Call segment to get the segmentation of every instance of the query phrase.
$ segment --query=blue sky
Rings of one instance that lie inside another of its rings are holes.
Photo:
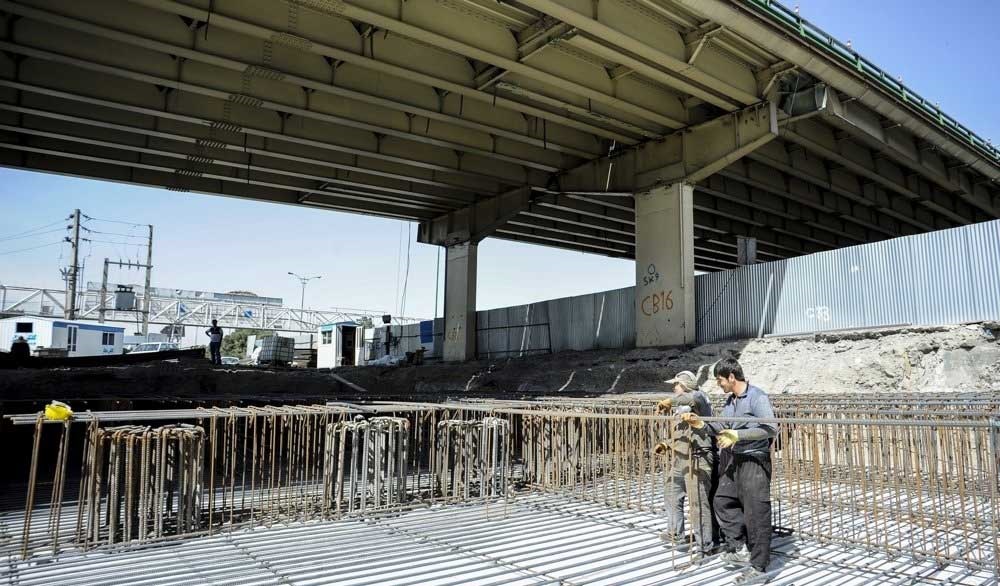
[[[186,194],[0,168],[0,285],[61,287],[59,268],[68,262],[69,247],[56,244],[22,252],[12,251],[58,242],[61,232],[9,240],[11,235],[63,219],[77,206],[88,216],[156,225],[154,286],[221,291],[239,289],[284,298],[289,305],[298,305],[300,287],[286,272],[324,276],[307,287],[307,307],[360,307],[399,312],[400,260],[405,262],[407,229],[415,237],[416,225],[378,218],[194,194]],[[993,60],[1000,46],[993,28],[1000,19],[1000,0],[939,3],[928,0],[799,0],[801,14],[843,41],[850,38],[855,48],[984,137],[1000,141],[1000,121],[995,104],[1000,97],[1000,78]],[[633,262],[490,239],[479,245],[478,307],[484,309],[627,286],[634,282]],[[411,242],[406,315],[429,317],[434,313],[437,248]],[[103,257],[127,259],[145,255],[138,247],[97,243],[80,247],[88,263],[84,280],[99,281]],[[105,232],[142,234],[140,228],[96,222],[87,225]],[[142,276],[134,271],[111,280],[141,282]],[[101,239],[135,242],[139,239],[116,236]]]
[[[410,233],[410,264],[405,315],[430,317],[434,310],[437,247],[415,243],[417,224],[315,209],[137,187],[0,168],[0,199],[4,212],[0,217],[0,283],[7,285],[62,287],[59,268],[69,263],[70,246],[54,244],[66,233],[57,231],[13,240],[2,239],[68,217],[77,205],[87,217],[154,224],[154,286],[215,291],[249,290],[261,295],[283,297],[288,305],[299,306],[300,284],[286,273],[323,276],[307,285],[306,306],[315,308],[348,307],[387,310],[398,315],[398,290],[404,277],[407,229]],[[490,239],[480,244],[478,300],[481,309],[626,286],[634,280],[633,262]],[[144,248],[103,243],[81,244],[81,254],[87,259],[84,280],[100,282],[103,258],[145,259]],[[83,225],[99,231],[143,237],[145,229],[93,220]],[[118,273],[121,282],[142,282],[144,276],[136,270]],[[94,240],[141,243],[142,239],[92,234]],[[14,254],[2,253],[37,246],[45,247]]]

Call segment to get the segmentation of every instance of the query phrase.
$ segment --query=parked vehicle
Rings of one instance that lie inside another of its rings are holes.
[[[145,353],[149,353],[180,349],[178,343],[160,342],[148,342],[137,345],[130,353],[132,354]]]
[[[222,356],[221,359],[223,365],[236,365],[240,364],[240,359],[236,357],[230,356]]]

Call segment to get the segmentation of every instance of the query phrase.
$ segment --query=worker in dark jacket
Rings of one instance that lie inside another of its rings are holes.
[[[223,338],[223,329],[217,325],[217,320],[213,319],[211,323],[213,325],[205,332],[209,337],[210,342],[209,346],[212,364],[221,365],[221,346]]]
[[[770,443],[777,433],[777,426],[773,421],[775,415],[769,399],[765,392],[747,382],[740,364],[735,358],[726,358],[715,364],[714,373],[718,384],[728,395],[721,414],[722,418],[753,418],[773,420],[759,423],[750,421],[719,422],[708,424],[692,413],[681,415],[695,429],[707,428],[716,439],[720,454],[719,479],[713,505],[725,540],[723,553],[719,558],[731,565],[741,565],[749,562],[750,566],[735,580],[735,584],[759,584],[768,581],[767,567],[769,563],[772,530],[770,485],[771,481]]]
[[[10,352],[13,359],[14,359],[15,365],[20,366],[26,364],[31,352],[29,344],[23,336],[18,336],[11,345]]]

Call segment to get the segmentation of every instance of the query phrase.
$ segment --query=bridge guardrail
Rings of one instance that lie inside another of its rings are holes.
[[[993,145],[943,112],[938,105],[932,103],[899,81],[851,48],[782,4],[769,0],[740,0],[741,2],[754,8],[760,13],[770,17],[786,28],[849,65],[863,75],[905,103],[924,113],[926,117],[950,133],[963,140],[975,149],[988,157],[996,164],[1000,164],[1000,148]]]

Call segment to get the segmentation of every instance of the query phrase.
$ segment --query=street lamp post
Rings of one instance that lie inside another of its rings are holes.
[[[292,272],[288,272],[288,274],[296,278],[300,281],[302,288],[300,304],[300,311],[304,311],[304,302],[305,290],[307,285],[310,280],[316,279],[320,279],[322,276],[319,275],[306,277],[298,275]]]

